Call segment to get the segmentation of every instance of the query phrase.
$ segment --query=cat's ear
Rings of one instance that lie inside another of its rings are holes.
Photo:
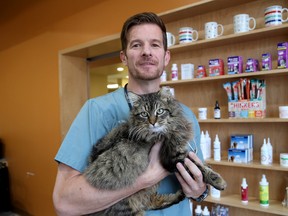
[[[165,98],[168,102],[168,100],[172,100],[173,98],[173,96],[171,92],[171,88],[167,86],[163,86],[160,91],[159,93],[161,94],[161,98],[165,100]]]
[[[128,92],[128,96],[131,103],[134,104],[140,99],[140,96],[132,92]]]

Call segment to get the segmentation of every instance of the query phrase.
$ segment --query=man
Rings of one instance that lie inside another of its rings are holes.
[[[177,164],[178,173],[174,174],[170,174],[161,166],[158,156],[161,143],[156,143],[149,154],[150,160],[148,168],[136,181],[130,188],[114,191],[104,191],[93,187],[88,184],[82,174],[87,164],[87,159],[93,145],[121,122],[127,120],[129,113],[129,101],[125,97],[125,90],[121,88],[109,94],[96,98],[88,100],[82,108],[74,121],[59,150],[55,158],[59,163],[58,171],[53,195],[53,199],[56,211],[58,215],[82,215],[100,211],[110,206],[142,189],[149,187],[161,181],[159,193],[167,193],[174,192],[181,186],[187,197],[196,198],[202,198],[207,192],[207,185],[203,183],[201,171],[186,157],[185,162],[194,178],[190,176],[181,163]],[[153,13],[142,13],[129,18],[124,24],[121,35],[122,49],[120,53],[120,58],[124,65],[128,66],[129,76],[127,90],[140,95],[159,91],[160,87],[160,77],[170,60],[170,53],[167,49],[166,29],[161,19]],[[174,215],[190,216],[191,212],[189,208],[189,200],[186,199],[181,202],[166,209],[154,211],[147,211],[146,215],[161,215],[176,216]],[[200,130],[197,121],[194,115],[187,107],[183,105],[185,115],[192,121],[195,133],[194,138],[194,144],[199,150]],[[194,153],[190,152],[189,157],[197,161],[201,161]],[[200,151],[199,155],[202,160],[202,155]]]

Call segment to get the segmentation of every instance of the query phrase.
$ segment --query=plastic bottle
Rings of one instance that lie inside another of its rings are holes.
[[[221,191],[217,189],[212,186],[210,186],[210,193],[211,197],[216,198],[220,198],[221,196]]]
[[[217,161],[221,161],[221,144],[219,140],[218,134],[217,133],[214,141],[214,160]]]
[[[241,189],[241,197],[242,203],[248,203],[248,185],[246,179],[247,178],[243,178],[242,180]]]
[[[207,158],[211,158],[211,138],[207,130],[206,131],[205,135],[206,141],[206,152]]]
[[[215,104],[214,111],[214,119],[220,119],[221,117],[221,112],[220,107],[217,99]]]
[[[263,206],[269,206],[269,182],[267,180],[265,175],[263,173],[261,181],[259,183],[259,191],[260,205]]]
[[[205,206],[202,212],[202,216],[210,216],[210,213],[207,206]]]
[[[171,80],[173,81],[178,80],[178,69],[177,64],[172,64],[171,73]]]
[[[266,139],[264,138],[263,144],[261,148],[261,164],[264,165],[269,165],[269,155],[268,148],[266,143]]]
[[[206,147],[207,147],[206,144],[206,139],[203,131],[201,131],[200,143],[200,147],[203,155],[203,159],[205,160],[207,159],[207,155],[206,150],[207,152]]]
[[[273,163],[273,147],[270,141],[270,139],[268,136],[267,144],[269,159],[268,157],[268,162],[271,166]]]
[[[167,80],[167,74],[165,70],[164,70],[161,76],[161,82],[166,82]]]
[[[197,207],[195,209],[195,216],[202,216],[202,212],[201,205],[197,205]]]

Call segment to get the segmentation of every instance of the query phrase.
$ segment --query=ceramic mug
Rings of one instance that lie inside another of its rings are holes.
[[[194,30],[192,29],[194,28],[188,27],[181,27],[179,30],[179,42],[180,44],[185,43],[187,43],[198,40],[198,31]]]
[[[170,32],[166,32],[167,40],[167,47],[169,47],[175,45],[176,40],[174,35]]]
[[[256,25],[256,21],[255,18],[251,17],[247,14],[238,14],[233,17],[234,31],[234,33],[238,33],[247,32],[251,30],[255,29]],[[253,24],[252,27],[250,26],[251,22]]]
[[[223,35],[224,29],[223,25],[219,24],[216,22],[208,22],[206,23],[205,24],[205,39],[209,39],[218,37],[219,36]],[[220,29],[220,33],[219,31]]]
[[[274,6],[267,7],[264,12],[265,24],[266,27],[270,26],[281,25],[283,21],[284,22],[288,21],[288,14],[285,20],[283,17],[283,15],[285,11],[287,15],[288,13],[288,9],[286,8],[282,8],[282,6],[278,5],[272,5]]]

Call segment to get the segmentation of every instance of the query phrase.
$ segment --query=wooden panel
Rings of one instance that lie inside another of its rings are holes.
[[[63,139],[67,132],[72,122],[81,108],[84,103],[88,98],[88,73],[86,59],[80,57],[76,57],[64,55],[60,54],[59,59],[60,71],[59,75],[60,81],[60,99],[61,105],[60,109],[61,115],[61,133]]]

